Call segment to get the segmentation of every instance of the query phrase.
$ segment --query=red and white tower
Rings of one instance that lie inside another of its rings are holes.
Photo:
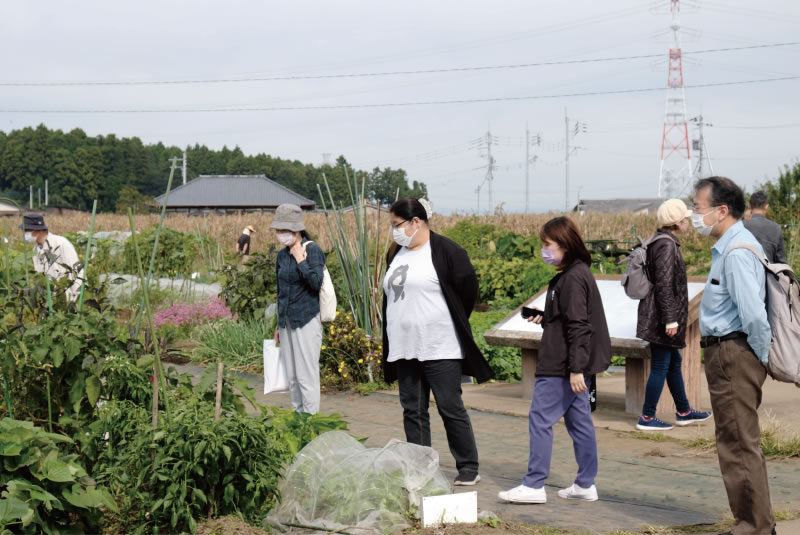
[[[673,36],[673,44],[669,51],[667,87],[662,141],[658,196],[664,198],[679,197],[685,194],[692,181],[692,170],[684,89],[684,81],[682,65],[682,54],[679,35],[680,29],[679,17],[680,7],[680,0],[670,0],[670,8],[672,16],[671,28]]]

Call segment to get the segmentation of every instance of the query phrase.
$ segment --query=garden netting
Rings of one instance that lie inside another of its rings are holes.
[[[280,531],[291,531],[292,524],[346,531],[350,533],[378,533],[410,527],[411,517],[416,515],[423,496],[447,494],[453,492],[449,482],[440,470],[438,454],[435,449],[392,439],[384,448],[368,448],[343,431],[330,431],[319,436],[300,451],[279,486],[280,503],[267,518],[267,522]]]

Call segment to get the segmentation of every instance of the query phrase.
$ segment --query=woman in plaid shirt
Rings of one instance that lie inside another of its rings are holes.
[[[323,279],[323,269],[325,265],[325,255],[317,244],[310,241],[303,222],[301,209],[297,205],[284,204],[279,206],[270,227],[276,230],[276,237],[283,247],[277,255],[277,279],[278,325],[275,335],[276,342],[280,343],[280,357],[286,365],[291,401],[294,411],[314,414],[320,410],[320,389],[319,360],[323,334],[320,313],[319,294]]]

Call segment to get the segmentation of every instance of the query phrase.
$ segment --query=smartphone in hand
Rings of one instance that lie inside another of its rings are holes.
[[[544,312],[541,310],[527,307],[523,306],[521,310],[521,314],[522,318],[527,319],[532,317],[543,316]]]

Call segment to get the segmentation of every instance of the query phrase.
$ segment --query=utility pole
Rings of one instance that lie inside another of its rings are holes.
[[[572,132],[572,137],[576,137],[579,133],[587,131],[587,124],[576,121],[571,129],[570,126],[570,121],[565,107],[565,212],[569,212],[570,209],[569,204],[569,160],[572,150],[576,150],[582,147],[570,147],[570,129]]]
[[[529,151],[530,153],[530,138],[528,124],[526,121],[526,144],[525,167],[525,213],[529,213],[529,176],[530,174],[529,169],[531,161]]]
[[[712,165],[704,137],[703,126],[713,126],[713,124],[705,123],[702,114],[688,120],[698,126],[698,139],[694,139],[692,145],[692,149],[698,153],[697,162],[694,174],[694,178],[705,178],[714,174]],[[708,173],[705,168],[704,162],[708,163]]]
[[[495,161],[491,153],[492,141],[492,137],[490,131],[487,131],[487,160],[488,158],[487,172],[485,182],[488,182],[488,212],[490,215],[494,213],[492,184],[493,182],[493,172]]]
[[[42,205],[41,200],[41,188],[37,188],[38,202],[38,209],[41,209]]]
[[[567,108],[565,106],[565,210],[564,210],[566,214],[569,210],[569,158],[570,154],[569,139],[569,120],[567,112]]]
[[[476,215],[480,215],[480,193],[482,185],[481,183],[475,190],[476,195],[477,193],[477,198]]]
[[[182,166],[182,181],[183,185],[185,185],[187,181],[187,151],[185,150],[183,151]]]
[[[45,179],[45,207],[48,206],[49,199],[48,194],[48,181],[49,180]]]
[[[30,185],[29,188],[29,207],[32,211],[33,209],[33,185]]]

